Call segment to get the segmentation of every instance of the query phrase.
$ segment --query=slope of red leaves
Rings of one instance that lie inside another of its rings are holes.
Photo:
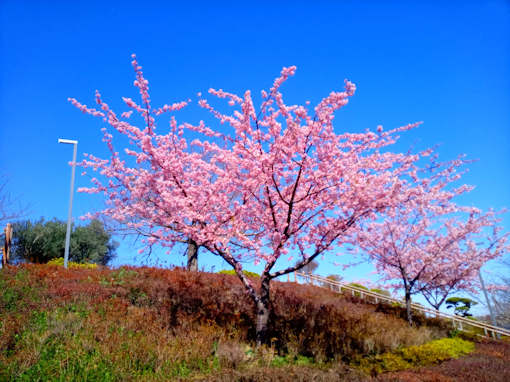
[[[60,370],[67,370],[72,379],[76,375],[68,355],[77,354],[73,361],[83,365],[80,373],[93,373],[98,362],[102,362],[102,373],[109,372],[114,380],[136,380],[142,375],[172,375],[171,381],[189,378],[209,380],[318,380],[325,381],[370,379],[337,361],[348,361],[357,355],[381,353],[405,346],[418,345],[446,335],[449,328],[442,322],[418,316],[416,327],[409,327],[405,321],[405,310],[382,304],[370,304],[350,295],[340,295],[322,288],[288,282],[274,282],[271,294],[272,313],[270,329],[271,346],[268,355],[249,355],[253,348],[254,307],[237,277],[203,272],[190,273],[180,269],[169,270],[143,267],[134,267],[65,270],[61,267],[44,265],[24,265],[3,269],[0,274],[0,365],[6,366],[5,373],[17,373],[21,379],[45,371],[47,378],[63,378]],[[507,345],[485,343],[479,345],[476,354],[436,366],[379,376],[379,380],[426,381],[466,380],[494,382],[508,380],[509,351]],[[304,357],[314,363],[309,365],[286,363],[281,368],[272,366],[279,353],[285,359]],[[45,352],[60,346],[64,358],[54,361],[54,355]]]
[[[41,292],[43,307],[59,306],[75,302],[85,303],[91,306],[104,303],[114,304],[117,312],[126,314],[130,306],[141,307],[152,321],[167,329],[188,328],[207,323],[212,323],[236,332],[244,340],[251,341],[254,337],[254,306],[236,277],[202,272],[191,273],[180,269],[169,270],[144,267],[138,268],[124,267],[117,270],[103,269],[73,269],[65,270],[61,267],[42,265],[25,265],[4,270],[3,278],[22,270],[28,272],[27,283],[37,285]],[[273,346],[286,353],[301,354],[319,359],[344,358],[354,354],[377,353],[394,349],[399,346],[420,344],[445,334],[447,329],[432,320],[418,319],[420,325],[415,328],[408,327],[402,319],[403,309],[379,305],[365,304],[355,297],[339,295],[321,288],[289,283],[275,282],[272,292],[273,311],[269,333]]]

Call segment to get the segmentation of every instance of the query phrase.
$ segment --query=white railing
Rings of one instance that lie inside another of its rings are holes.
[[[382,294],[361,288],[342,282],[329,279],[321,276],[296,272],[294,274],[294,281],[297,282],[299,277],[312,284],[317,283],[318,286],[327,287],[332,290],[340,293],[344,290],[351,292],[353,296],[358,294],[360,298],[372,299],[374,303],[384,302],[405,307],[405,301],[401,300]],[[478,321],[471,320],[466,318],[441,312],[434,309],[425,307],[419,304],[411,303],[411,307],[414,311],[418,311],[422,313],[426,316],[428,315],[433,317],[446,319],[452,321],[454,327],[459,330],[463,331],[467,331],[469,327],[473,327],[483,329],[486,337],[489,337],[489,331],[494,339],[497,335],[510,336],[510,330],[502,328]]]

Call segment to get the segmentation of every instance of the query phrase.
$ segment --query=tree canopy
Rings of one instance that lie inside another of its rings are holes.
[[[64,253],[66,229],[66,223],[56,219],[46,221],[42,218],[33,222],[29,220],[20,221],[13,223],[13,234],[12,255],[13,261],[24,262],[45,263],[55,258],[63,257]],[[69,255],[71,261],[79,263],[93,263],[105,265],[115,257],[118,243],[112,240],[110,235],[99,220],[93,220],[87,225],[74,227],[71,234]]]
[[[208,89],[211,96],[228,102],[231,112],[198,94],[198,104],[223,126],[216,128],[207,126],[204,121],[178,123],[174,114],[188,105],[190,101],[153,108],[149,93],[149,86],[134,54],[135,84],[141,96],[141,101],[123,98],[127,111],[116,113],[96,91],[97,109],[85,105],[70,97],[70,102],[80,110],[104,121],[103,138],[109,151],[109,157],[101,158],[88,154],[81,165],[100,174],[92,179],[92,186],[79,191],[104,194],[107,207],[96,213],[112,219],[143,236],[147,247],[158,244],[171,249],[178,243],[186,243],[223,259],[233,268],[256,307],[256,331],[258,344],[264,341],[270,315],[270,283],[274,278],[302,269],[355,237],[366,244],[373,240],[390,245],[383,230],[375,229],[366,237],[362,232],[385,213],[389,216],[399,211],[419,215],[431,206],[433,216],[436,211],[455,211],[450,199],[470,189],[467,185],[448,190],[449,182],[458,179],[457,167],[464,161],[453,161],[437,170],[432,148],[416,153],[391,151],[400,134],[416,127],[419,122],[385,131],[382,126],[360,133],[336,132],[333,123],[335,113],[349,102],[357,87],[346,79],[344,91],[333,91],[313,107],[307,101],[302,105],[287,105],[280,90],[284,83],[295,74],[296,67],[284,67],[270,89],[261,93],[261,100],[258,105],[248,89],[242,96],[215,89]],[[263,265],[259,280],[249,279],[242,270],[247,261]],[[417,252],[427,260],[449,248],[447,237],[434,247],[431,243],[432,254],[426,256],[425,250]],[[157,121],[163,113],[171,113],[169,130],[160,132]],[[458,229],[446,222],[446,232],[459,235]],[[418,229],[429,231],[428,214]],[[423,157],[432,157],[429,167],[422,168]],[[411,219],[404,218],[404,232],[413,225]],[[117,152],[119,142],[127,141],[130,145]],[[377,238],[377,231],[384,237]]]
[[[469,311],[473,306],[478,304],[477,302],[469,298],[461,297],[451,297],[446,300],[447,309],[454,308],[454,314],[459,316],[466,317],[470,317],[473,315]]]

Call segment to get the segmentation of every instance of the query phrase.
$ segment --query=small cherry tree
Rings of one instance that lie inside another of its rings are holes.
[[[222,123],[230,126],[231,134],[208,128],[202,120],[196,125],[185,123],[179,124],[171,117],[170,132],[157,135],[155,118],[164,112],[173,112],[185,107],[185,102],[152,110],[148,93],[148,84],[135,58],[133,64],[137,77],[135,84],[142,95],[142,106],[125,97],[124,102],[132,110],[117,116],[97,93],[96,98],[100,110],[91,109],[71,98],[72,103],[85,112],[103,118],[114,130],[130,139],[132,147],[124,151],[125,159],[114,149],[112,132],[104,129],[104,139],[111,152],[110,159],[102,159],[89,155],[82,165],[100,171],[105,180],[93,179],[94,187],[82,190],[93,193],[103,192],[110,206],[101,213],[145,235],[147,245],[160,244],[170,248],[178,242],[191,242],[222,258],[232,266],[256,306],[256,323],[257,343],[265,342],[270,311],[270,282],[275,278],[298,270],[342,243],[348,233],[361,221],[375,217],[377,212],[406,202],[416,194],[407,179],[422,155],[429,155],[429,151],[414,155],[390,152],[385,148],[396,142],[399,133],[414,128],[415,124],[385,132],[382,128],[362,133],[334,133],[333,122],[335,112],[346,104],[355,91],[355,85],[346,80],[344,92],[333,92],[310,110],[308,104],[302,106],[285,104],[279,87],[295,72],[295,67],[284,68],[268,92],[263,91],[261,106],[257,109],[248,90],[242,97],[220,90],[209,89],[210,94],[227,101],[234,109],[232,114],[221,113],[202,97],[198,103]],[[258,287],[244,275],[242,265],[245,260],[264,264]],[[144,128],[138,128],[128,121],[133,110],[143,116]],[[202,134],[203,138],[188,142],[184,130]],[[277,261],[281,259],[292,261],[294,256],[299,260],[291,266]]]
[[[205,100],[200,100],[200,105],[211,112],[222,123],[228,123],[235,131],[232,148],[239,171],[234,177],[240,183],[239,187],[248,198],[248,209],[252,236],[243,240],[243,245],[226,247],[217,245],[208,249],[225,259],[233,266],[257,306],[257,339],[259,344],[265,336],[270,312],[270,280],[300,269],[342,243],[361,221],[373,218],[384,208],[400,206],[419,194],[408,181],[415,169],[414,165],[421,157],[431,154],[430,149],[417,155],[380,152],[396,141],[398,133],[417,126],[410,125],[387,132],[380,127],[375,132],[335,134],[333,126],[334,113],[346,104],[355,91],[354,85],[346,80],[345,92],[333,92],[325,98],[310,112],[308,106],[286,105],[279,90],[284,81],[295,72],[295,67],[284,68],[268,92],[262,91],[262,106],[256,110],[249,90],[241,97],[219,90],[209,90],[211,94],[228,99],[231,106],[239,105],[240,110],[231,115],[220,113]],[[255,263],[263,262],[264,266],[257,291],[242,274],[239,260],[248,255],[249,247]],[[275,270],[278,261],[285,258],[289,261],[298,258],[294,265],[280,264],[280,270]]]
[[[428,280],[424,281],[420,280],[417,287],[428,303],[438,311],[451,294],[460,292],[477,293],[481,287],[479,281],[479,272],[484,263],[490,260],[500,257],[510,249],[508,240],[510,233],[502,233],[501,227],[497,225],[501,219],[493,212],[491,212],[476,222],[479,226],[478,230],[469,234],[453,247],[458,253],[450,253],[451,261],[436,269],[437,273]],[[493,231],[489,234],[486,231],[490,225]]]
[[[451,188],[451,183],[460,177],[458,170],[464,161],[457,160],[444,164],[433,164],[428,168],[432,173],[421,179],[414,172],[413,177],[414,188],[420,195],[415,194],[406,204],[395,208],[388,208],[378,220],[369,222],[356,232],[352,242],[370,259],[374,262],[377,269],[386,281],[397,281],[396,287],[403,288],[406,302],[407,319],[412,325],[411,299],[412,295],[422,292],[432,304],[435,300],[436,310],[443,303],[445,298],[454,290],[472,288],[477,271],[486,262],[501,255],[505,249],[506,235],[494,237],[489,246],[483,249],[477,241],[485,229],[493,227],[495,233],[500,230],[496,226],[498,220],[494,212],[483,213],[475,208],[458,207],[453,201],[454,197],[470,190],[466,185],[456,188]]]

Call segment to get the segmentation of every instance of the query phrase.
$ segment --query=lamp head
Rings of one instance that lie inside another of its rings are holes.
[[[58,142],[58,143],[73,144],[77,144],[78,142],[77,140],[61,139],[59,137]]]

